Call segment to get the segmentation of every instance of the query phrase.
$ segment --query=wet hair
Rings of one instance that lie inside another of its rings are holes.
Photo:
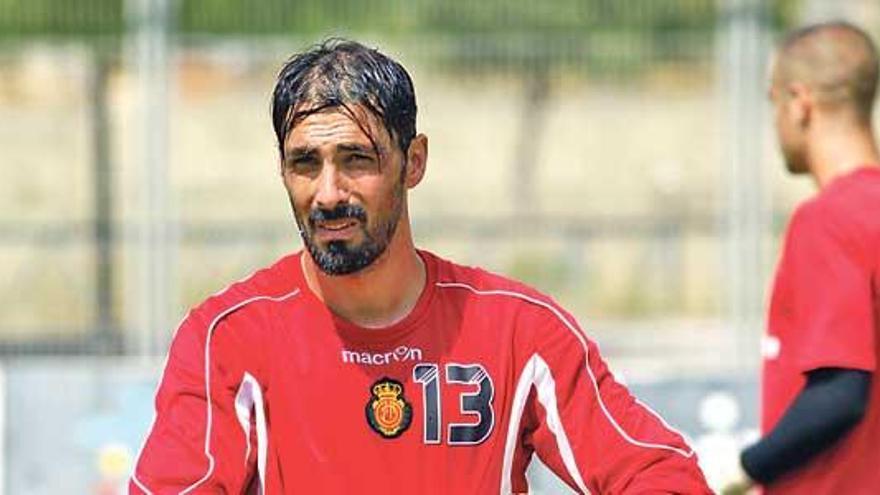
[[[782,42],[778,52],[777,72],[781,82],[802,82],[815,91],[819,100],[831,104],[845,104],[855,109],[860,118],[870,121],[878,84],[878,53],[875,45],[863,30],[847,22],[834,21],[807,26],[792,32]]]
[[[309,115],[328,109],[337,108],[348,114],[367,135],[376,151],[380,154],[374,137],[358,118],[355,108],[359,106],[376,117],[405,156],[411,141],[415,136],[417,108],[412,80],[402,65],[376,50],[350,40],[335,38],[325,41],[291,57],[279,72],[272,99],[272,120],[280,155],[284,159],[284,141],[295,125]]]

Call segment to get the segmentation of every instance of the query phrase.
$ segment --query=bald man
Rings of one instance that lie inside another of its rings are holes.
[[[819,192],[798,207],[789,224],[773,288],[767,331],[762,346],[763,361],[761,439],[740,455],[745,480],[727,487],[724,494],[746,493],[754,484],[763,485],[765,494],[880,494],[880,381],[874,377],[880,352],[880,153],[872,130],[871,119],[878,78],[878,58],[875,46],[863,31],[847,23],[827,23],[807,27],[790,34],[778,49],[773,65],[770,94],[775,111],[775,125],[782,153],[790,173],[811,175]]]

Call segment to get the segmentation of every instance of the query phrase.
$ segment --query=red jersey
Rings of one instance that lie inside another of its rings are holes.
[[[762,345],[764,357],[762,388],[762,429],[765,434],[773,428],[805,384],[805,372],[828,367],[875,371],[880,347],[880,193],[880,168],[863,168],[834,181],[818,195],[798,208],[790,223],[773,288],[767,334]],[[806,464],[767,487],[766,494],[880,494],[880,381],[875,377],[872,381],[867,415],[839,442]]]
[[[422,251],[428,281],[414,309],[404,320],[385,329],[362,329],[334,315],[310,291],[302,275],[299,253],[290,256],[217,294],[189,313],[175,335],[156,398],[156,418],[129,481],[131,493],[269,493],[376,494],[399,493],[507,494],[528,491],[525,471],[533,452],[573,488],[582,493],[709,493],[695,456],[683,439],[614,379],[593,344],[566,311],[532,289],[478,269],[459,266]]]

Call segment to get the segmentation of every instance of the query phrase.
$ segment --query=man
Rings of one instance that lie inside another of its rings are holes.
[[[534,452],[573,488],[582,493],[708,493],[693,453],[680,436],[615,381],[592,343],[569,315],[546,296],[520,284],[474,268],[459,266],[413,246],[406,194],[424,177],[428,152],[427,136],[415,133],[416,107],[412,81],[402,66],[378,52],[353,42],[331,41],[292,58],[279,73],[271,111],[280,154],[280,171],[305,248],[203,302],[187,316],[175,335],[156,399],[157,415],[129,483],[133,493],[388,493],[511,493],[528,491],[525,470]]]
[[[773,289],[767,333],[762,347],[764,355],[762,421],[763,438],[741,454],[741,465],[748,476],[765,487],[766,494],[880,494],[880,380],[874,379],[880,342],[880,155],[870,123],[878,78],[878,58],[876,48],[865,33],[848,23],[827,23],[804,28],[788,36],[777,52],[772,75],[770,96],[775,108],[775,127],[789,172],[811,175],[820,192],[797,208],[789,225]],[[729,487],[728,493],[741,493],[751,482]]]

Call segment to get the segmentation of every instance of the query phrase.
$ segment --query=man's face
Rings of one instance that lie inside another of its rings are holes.
[[[281,167],[282,176],[303,241],[316,264],[328,275],[344,275],[356,272],[370,265],[385,251],[395,232],[403,210],[404,196],[403,172],[404,157],[380,122],[359,107],[353,107],[361,125],[341,109],[331,109],[310,115],[295,125],[285,140],[285,155]],[[376,144],[375,148],[365,130],[369,132]]]
[[[805,154],[806,148],[801,102],[796,101],[797,95],[793,94],[788,83],[782,81],[780,77],[774,73],[771,79],[771,86],[769,92],[769,97],[774,109],[774,125],[779,145],[788,171],[793,174],[808,173],[808,168]]]

